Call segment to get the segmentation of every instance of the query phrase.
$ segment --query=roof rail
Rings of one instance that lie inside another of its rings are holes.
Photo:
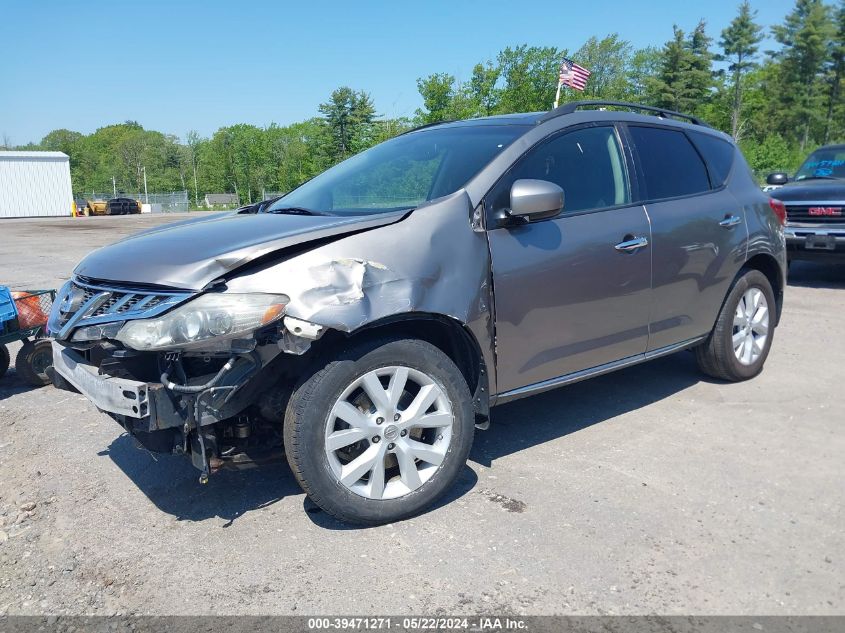
[[[663,118],[685,119],[695,125],[699,125],[710,127],[707,123],[694,116],[658,107],[644,105],[628,102],[616,101],[588,100],[586,101],[577,101],[566,103],[550,111],[537,122],[543,122],[564,115],[571,114],[580,108],[585,107],[616,107],[634,110],[654,113]]]

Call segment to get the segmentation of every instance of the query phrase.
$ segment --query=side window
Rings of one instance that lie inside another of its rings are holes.
[[[538,179],[550,181],[561,186],[564,191],[564,213],[607,207],[629,203],[630,197],[623,157],[613,126],[603,126],[564,133],[543,142],[526,153],[496,185],[488,198],[488,210],[495,212],[510,207],[510,188],[517,179]]]
[[[704,162],[683,132],[663,128],[651,127],[629,126],[629,132],[633,140],[643,172],[644,190],[640,193],[645,199],[654,200],[695,194],[710,190],[710,183]]]
[[[735,158],[735,147],[730,143],[712,135],[696,132],[688,133],[710,168],[714,187],[720,187],[726,182]]]

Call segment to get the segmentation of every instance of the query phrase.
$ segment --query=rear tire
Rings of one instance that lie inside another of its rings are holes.
[[[376,525],[399,520],[418,514],[453,486],[466,462],[473,439],[474,425],[471,396],[463,375],[448,356],[429,343],[414,339],[384,339],[351,344],[336,351],[329,362],[321,363],[295,386],[285,412],[284,443],[288,461],[300,485],[313,502],[335,517],[349,523]]]
[[[29,384],[36,387],[44,386],[52,382],[45,369],[52,365],[52,345],[50,340],[44,339],[37,339],[33,341],[26,341],[16,356],[15,366],[17,373]]]
[[[726,299],[712,332],[706,341],[694,349],[700,369],[706,374],[715,378],[733,382],[746,380],[757,376],[762,370],[770,350],[777,318],[777,306],[773,290],[767,277],[758,270],[744,270],[735,281]]]
[[[4,375],[8,369],[10,365],[10,354],[5,344],[0,344],[0,379]]]

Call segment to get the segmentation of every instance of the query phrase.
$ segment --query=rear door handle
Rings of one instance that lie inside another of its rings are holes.
[[[633,237],[617,244],[613,247],[618,251],[625,252],[632,252],[645,247],[648,245],[648,240],[644,237]]]
[[[735,215],[729,215],[719,222],[719,225],[724,228],[731,228],[741,223],[743,218]]]

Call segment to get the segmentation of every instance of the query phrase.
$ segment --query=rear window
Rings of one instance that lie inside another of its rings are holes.
[[[714,188],[721,187],[727,180],[734,162],[735,150],[732,144],[724,140],[711,135],[695,132],[689,132],[691,137],[710,168]]]
[[[636,147],[643,174],[644,188],[640,195],[645,199],[653,200],[697,194],[711,189],[709,179],[704,161],[683,132],[668,129],[653,127],[629,126],[629,131]]]

